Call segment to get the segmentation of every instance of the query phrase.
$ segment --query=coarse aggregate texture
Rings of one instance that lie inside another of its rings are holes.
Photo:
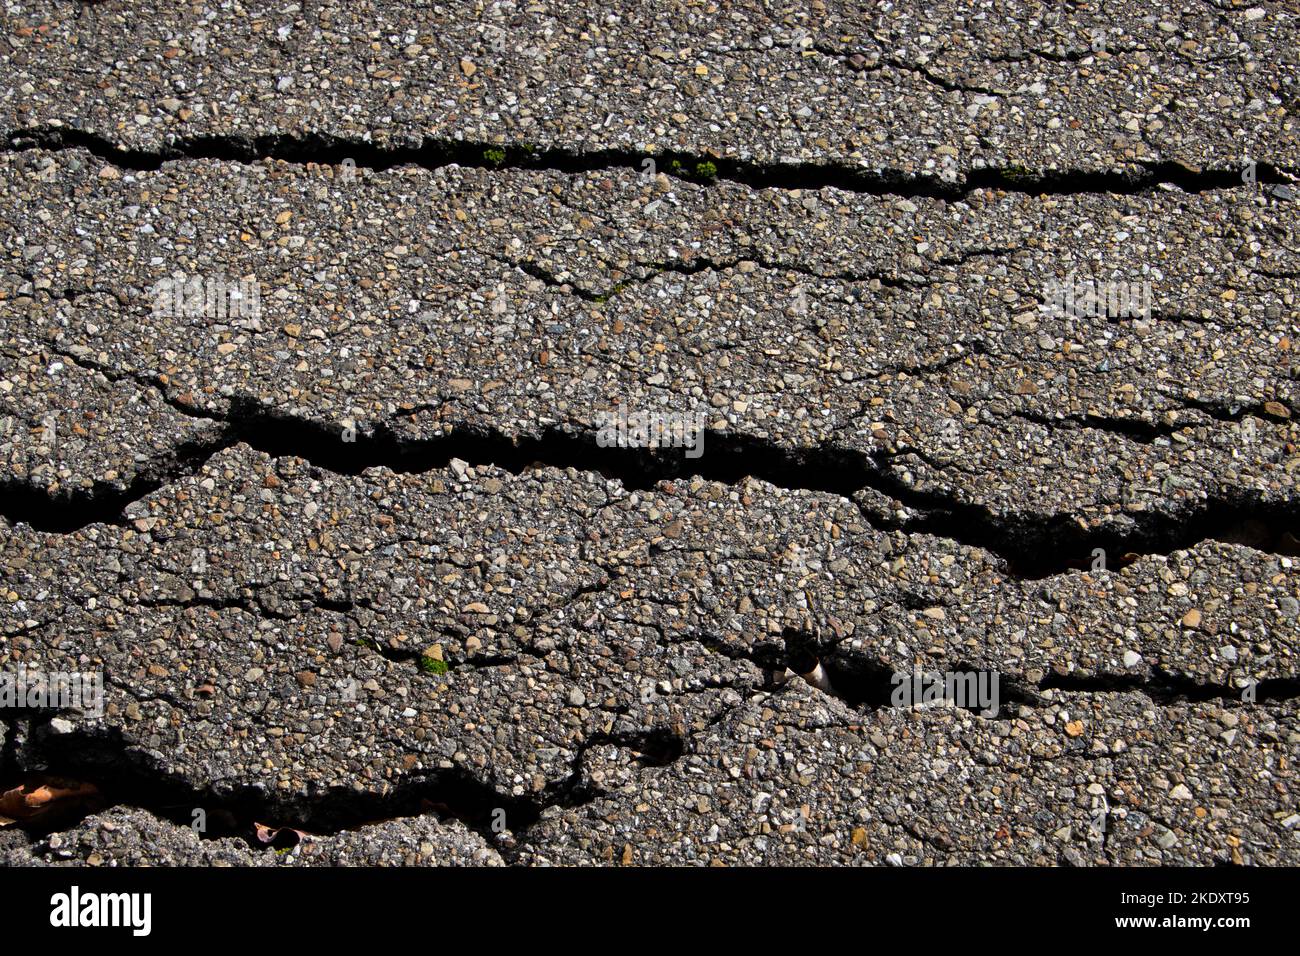
[[[987,168],[1102,172],[1166,161],[1197,170],[1226,168],[1244,157],[1293,169],[1300,165],[1295,7],[1289,3],[1182,0],[1152,8],[1117,2],[1069,5],[961,0],[937,4],[793,3],[666,3],[609,10],[564,3],[434,4],[384,1],[356,5],[249,3],[222,10],[200,4],[36,2],[10,6],[4,18],[0,109],[12,131],[63,127],[91,131],[129,149],[160,152],[188,139],[327,138],[400,148],[433,142],[570,153],[684,154],[762,164],[843,166],[932,181]]]
[[[102,675],[103,713],[65,706],[0,707],[0,790],[47,777],[93,784],[97,794],[69,816],[0,831],[4,865],[1295,865],[1300,859],[1294,768],[1300,746],[1300,460],[1297,13],[1291,4],[1187,0],[1150,10],[1123,3],[663,4],[591,11],[568,4],[154,4],[10,3],[0,20],[0,670]],[[695,449],[606,447],[597,438],[618,412],[688,415],[701,429]],[[994,706],[898,706],[896,677],[940,673],[996,676]]]

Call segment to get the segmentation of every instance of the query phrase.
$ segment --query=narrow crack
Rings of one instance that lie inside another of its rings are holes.
[[[1017,713],[1005,706],[1041,708],[1054,703],[1044,693],[1079,694],[1141,693],[1162,706],[1218,701],[1245,707],[1244,689],[1227,683],[1204,681],[1155,667],[1147,674],[1062,674],[1052,671],[1036,683],[998,672],[1000,719],[1015,719]],[[769,641],[749,658],[764,667],[784,666],[803,676],[820,664],[834,695],[853,707],[870,711],[894,706],[898,670],[874,655],[860,649],[842,648],[842,638],[830,642],[811,633],[789,628],[782,635],[783,648]],[[1251,704],[1257,705],[1300,698],[1300,677],[1280,677],[1254,681]],[[916,669],[923,673],[991,673],[990,667],[977,667],[962,661],[949,661]],[[977,714],[981,708],[973,703],[963,708]]]
[[[1114,674],[1105,672],[1085,675],[1050,673],[1037,684],[1040,691],[1060,691],[1068,693],[1111,693],[1138,692],[1163,705],[1217,701],[1244,705],[1243,694],[1245,689],[1225,683],[1198,681],[1190,677],[1154,667],[1148,675]],[[1254,681],[1254,704],[1300,698],[1300,677],[1281,677]]]
[[[1150,444],[1161,438],[1166,438],[1193,425],[1189,421],[1171,425],[1151,422],[1141,418],[1106,416],[1091,412],[1078,414],[1051,416],[1029,411],[1011,412],[1012,417],[1040,425],[1052,430],[1061,429],[1071,430],[1092,429],[1119,435],[1140,442]]]
[[[1185,396],[1180,396],[1178,400],[1185,407],[1195,409],[1214,419],[1225,422],[1238,422],[1249,416],[1267,421],[1277,421],[1280,416],[1273,414],[1265,402],[1234,402],[1216,401]]]
[[[815,280],[855,283],[877,281],[883,286],[894,288],[925,288],[940,280],[936,278],[914,279],[892,275],[886,272],[855,273],[847,270],[823,272],[802,264],[777,261],[763,257],[741,256],[726,260],[717,260],[702,256],[686,260],[672,260],[634,263],[643,273],[625,278],[601,291],[592,290],[578,285],[582,278],[562,279],[535,262],[512,260],[493,254],[495,260],[543,282],[547,287],[598,304],[605,303],[632,287],[644,286],[661,276],[673,274],[690,276],[733,269],[748,261],[767,271],[793,273]],[[1000,252],[1012,254],[1023,247],[1000,250],[975,250],[966,255],[938,261],[937,266],[949,266],[963,263],[968,258]]]
[[[590,150],[427,138],[415,145],[385,146],[323,134],[239,136],[209,135],[182,138],[165,147],[151,150],[121,147],[101,134],[71,127],[41,126],[9,131],[4,137],[6,152],[82,149],[121,168],[153,172],[169,161],[209,159],[247,164],[265,160],[326,165],[351,160],[360,169],[381,171],[405,164],[432,170],[452,165],[500,170],[513,169],[546,170],[569,174],[630,168],[640,175],[645,159],[653,159],[659,172],[704,185],[724,180],[756,189],[836,189],[863,194],[961,200],[976,190],[993,189],[1016,193],[1062,195],[1095,193],[1135,194],[1169,184],[1190,192],[1244,187],[1238,165],[1194,170],[1175,161],[1140,161],[1130,168],[1099,171],[1065,170],[1028,170],[1018,166],[973,168],[959,181],[886,169],[869,169],[831,162],[762,162],[677,151],[645,152],[622,149]],[[1256,162],[1256,180],[1262,185],[1291,183],[1296,173],[1266,162]]]

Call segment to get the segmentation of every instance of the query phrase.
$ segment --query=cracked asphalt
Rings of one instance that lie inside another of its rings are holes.
[[[54,825],[0,827],[4,865],[1296,865],[1300,860],[1300,381],[1292,360],[1300,324],[1300,16],[1290,3],[1182,0],[1151,11],[1120,3],[660,4],[584,13],[567,4],[249,3],[226,9],[108,0],[8,4],[0,23],[0,670],[101,675],[104,709],[0,705],[0,792],[43,775],[94,784],[99,797]],[[701,448],[609,447],[597,439],[612,414],[695,415]],[[898,679],[929,672],[996,675],[999,703],[898,706]]]

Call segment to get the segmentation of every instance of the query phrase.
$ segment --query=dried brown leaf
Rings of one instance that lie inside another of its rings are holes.
[[[50,814],[76,810],[85,805],[98,795],[98,789],[92,784],[51,777],[42,777],[26,783],[0,794],[0,827],[37,821]]]

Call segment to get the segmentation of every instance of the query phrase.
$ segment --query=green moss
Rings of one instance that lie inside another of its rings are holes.
[[[718,174],[718,167],[714,162],[707,160],[698,161],[689,166],[678,159],[672,159],[667,162],[666,170],[669,174],[676,177],[700,181],[710,181],[716,178]]]
[[[506,161],[506,151],[498,147],[491,147],[483,150],[483,157],[485,161],[493,166],[500,166]]]
[[[421,656],[418,663],[419,669],[427,674],[438,675],[445,675],[449,670],[449,666],[446,661],[427,656]]]
[[[603,304],[609,301],[612,297],[621,293],[631,285],[629,281],[625,280],[619,282],[612,286],[608,292],[600,294],[593,299],[597,304]]]

